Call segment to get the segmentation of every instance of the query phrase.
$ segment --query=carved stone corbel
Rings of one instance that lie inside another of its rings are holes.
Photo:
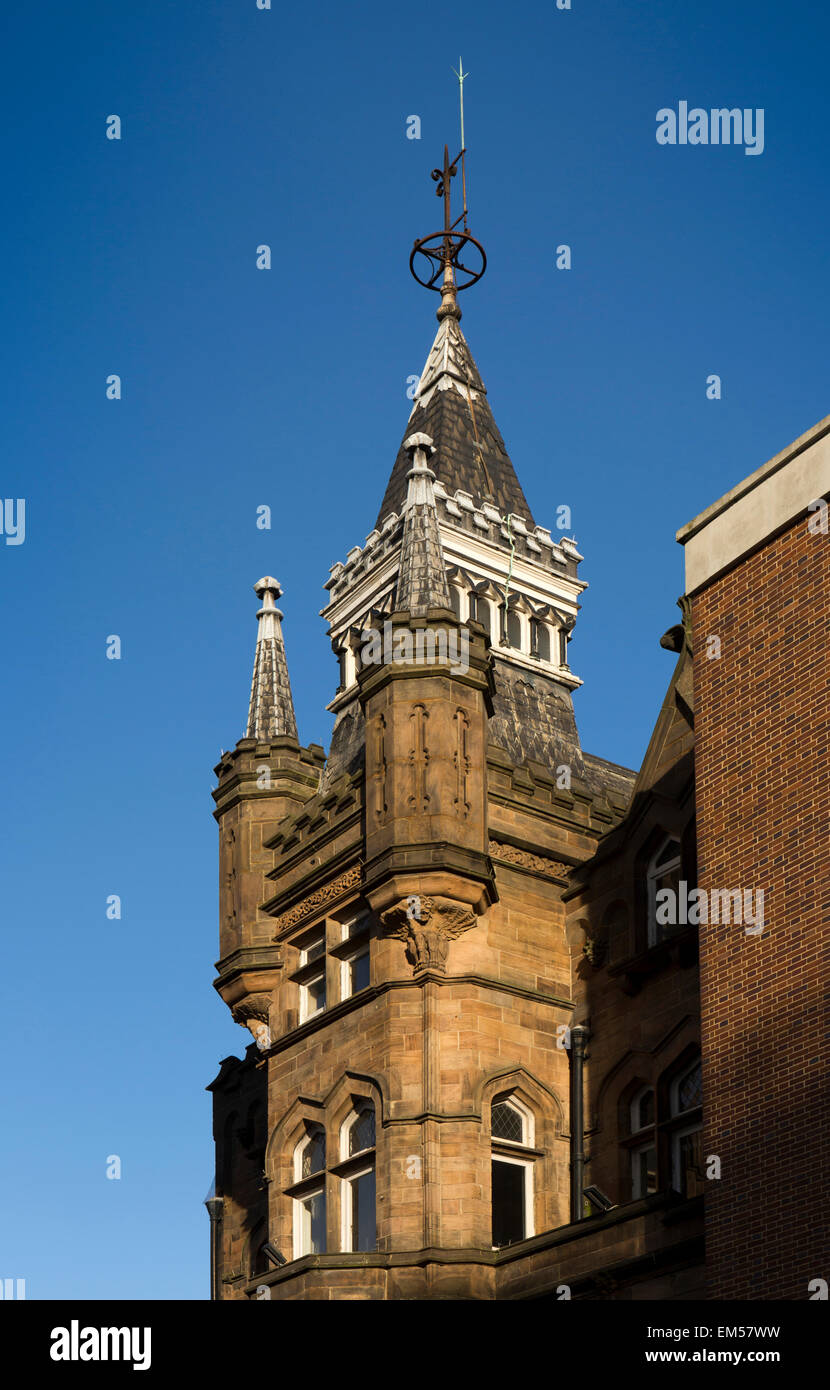
[[[477,919],[474,913],[456,903],[424,896],[412,895],[381,914],[381,923],[386,935],[405,941],[407,957],[415,974],[427,969],[444,973],[450,942],[476,925]]]
[[[253,994],[247,996],[231,1009],[233,1020],[240,1025],[248,1028],[261,1049],[270,1045],[270,1039],[268,1033],[269,1012],[271,1004],[271,997],[265,994]]]

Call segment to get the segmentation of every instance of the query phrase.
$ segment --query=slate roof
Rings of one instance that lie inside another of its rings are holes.
[[[448,316],[442,319],[416,391],[413,408],[404,436],[404,442],[415,430],[431,436],[436,452],[430,461],[437,477],[451,495],[458,489],[471,494],[477,505],[487,500],[498,508],[502,516],[511,512],[523,518],[530,527],[536,525],[487,401],[486,390],[456,317]],[[376,523],[378,527],[391,511],[400,512],[407,493],[407,475],[411,466],[408,453],[402,441]]]
[[[429,608],[437,607],[450,608],[449,591],[436,511],[433,483],[435,475],[426,465],[426,453],[431,443],[428,436],[421,434],[408,435],[408,453],[415,456],[415,461],[408,474],[408,495],[404,521],[400,566],[396,594],[395,607],[417,616],[426,614]]]
[[[258,614],[258,633],[255,656],[246,737],[266,741],[282,736],[297,738],[297,730],[280,622],[282,615],[276,607],[275,600],[281,593],[279,582],[267,575],[255,585],[255,591],[263,602]]]

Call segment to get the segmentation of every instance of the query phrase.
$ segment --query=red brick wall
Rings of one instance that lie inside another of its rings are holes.
[[[705,1154],[720,1156],[723,1177],[706,1183],[706,1240],[710,1298],[807,1299],[810,1280],[830,1277],[828,1137],[830,1133],[830,1038],[827,991],[830,963],[830,536],[809,534],[806,515],[713,581],[693,599],[697,816],[700,888],[764,889],[764,935],[747,935],[742,925],[700,925],[700,963],[704,1080]],[[720,658],[706,655],[708,636],[720,638]]]

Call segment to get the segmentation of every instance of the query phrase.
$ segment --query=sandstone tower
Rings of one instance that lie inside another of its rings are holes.
[[[255,585],[261,604],[247,734],[219,763],[215,796],[220,833],[221,947],[216,988],[253,1040],[243,1061],[227,1059],[214,1083],[217,1195],[213,1203],[215,1296],[293,1298],[499,1297],[499,1260],[581,1214],[582,1149],[569,1130],[575,973],[583,951],[567,937],[563,895],[571,869],[586,859],[626,809],[633,774],[582,751],[574,719],[569,644],[584,589],[576,540],[536,523],[505,447],[460,324],[453,243],[444,241],[438,325],[374,527],[331,571],[324,614],[339,668],[330,752],[299,743],[273,577]]]

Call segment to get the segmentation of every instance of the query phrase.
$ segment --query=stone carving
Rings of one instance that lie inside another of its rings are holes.
[[[457,745],[454,755],[456,774],[456,792],[455,803],[456,813],[465,818],[471,810],[470,804],[467,799],[467,783],[471,768],[471,762],[468,750],[468,742],[469,720],[462,709],[457,709],[455,715],[457,735]]]
[[[423,896],[412,895],[381,915],[381,922],[386,934],[405,942],[408,957],[415,973],[428,969],[444,973],[450,942],[477,924],[477,919],[471,910],[454,903]]]
[[[410,808],[417,814],[423,814],[428,810],[429,797],[426,791],[426,775],[429,758],[429,752],[426,745],[426,724],[428,714],[424,705],[415,704],[411,716],[413,744],[409,754],[409,761],[413,776],[413,791],[409,799]]]
[[[608,946],[607,937],[603,934],[587,937],[582,947],[583,953],[593,968],[599,968],[605,961]]]
[[[358,864],[349,869],[338,878],[320,888],[275,920],[275,926],[278,933],[295,925],[317,908],[340,896],[349,889],[360,885],[362,876],[362,866]]]
[[[233,927],[236,917],[236,911],[234,901],[234,894],[236,871],[234,862],[235,832],[232,827],[227,827],[223,835],[224,859],[223,890],[223,916],[226,923],[229,927]]]
[[[271,1001],[268,995],[260,993],[249,995],[232,1008],[232,1016],[234,1021],[244,1026],[248,1026],[252,1020],[256,1020],[267,1023]]]
[[[572,866],[545,856],[538,855],[498,841],[490,840],[488,844],[488,852],[491,856],[519,866],[532,869],[551,877],[567,877],[570,873]]]
[[[231,1009],[233,1020],[241,1026],[248,1028],[261,1051],[269,1047],[272,1041],[268,1024],[271,1001],[267,994],[251,994]]]
[[[375,818],[380,819],[387,810],[386,791],[387,766],[385,752],[385,743],[386,723],[383,715],[379,714],[374,722],[374,736],[375,740],[374,757],[374,769],[372,775],[372,789]]]

